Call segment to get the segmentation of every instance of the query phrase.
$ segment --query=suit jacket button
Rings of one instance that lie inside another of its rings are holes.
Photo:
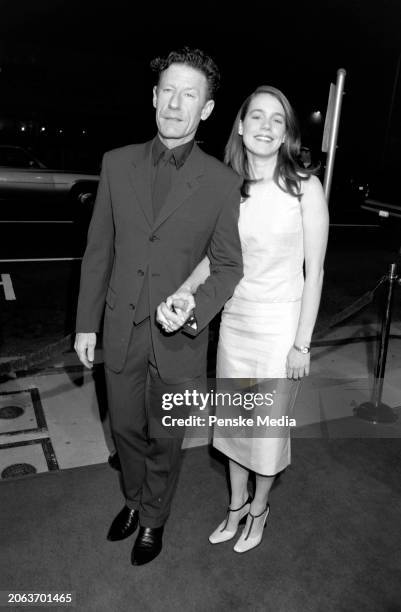
[[[130,303],[129,306],[133,311],[135,309],[135,305],[132,303]]]
[[[154,234],[150,236],[149,241],[153,242],[157,240],[158,238],[158,236]]]
[[[142,269],[138,269],[137,272],[138,276],[144,276],[144,271]]]

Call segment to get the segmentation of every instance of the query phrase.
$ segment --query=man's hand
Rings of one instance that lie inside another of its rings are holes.
[[[74,348],[77,354],[79,359],[84,366],[90,369],[93,368],[94,356],[95,349],[96,343],[96,333],[77,333],[75,339]]]
[[[158,306],[156,314],[156,320],[166,332],[171,333],[176,331],[183,326],[191,314],[196,304],[193,296],[190,292],[180,291],[170,296]]]

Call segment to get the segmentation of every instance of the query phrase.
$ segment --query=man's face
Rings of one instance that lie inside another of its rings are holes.
[[[305,164],[311,164],[311,155],[310,150],[301,148],[300,157],[301,157],[301,161]]]
[[[171,65],[161,73],[159,83],[153,90],[153,104],[156,110],[156,121],[160,138],[169,149],[188,142],[194,138],[196,131],[201,120],[206,120],[212,112],[214,105],[214,100],[207,100],[208,89],[207,80],[203,73],[187,65],[178,63]]]

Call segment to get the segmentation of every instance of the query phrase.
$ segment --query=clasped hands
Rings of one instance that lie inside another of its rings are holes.
[[[193,295],[188,291],[180,290],[170,296],[156,308],[156,320],[166,333],[172,333],[181,328],[189,318],[195,306],[195,301]]]

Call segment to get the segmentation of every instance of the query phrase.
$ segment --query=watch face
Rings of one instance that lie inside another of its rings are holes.
[[[308,354],[310,351],[310,347],[304,346],[299,347],[294,344],[295,345],[293,345],[295,349],[303,354]]]

